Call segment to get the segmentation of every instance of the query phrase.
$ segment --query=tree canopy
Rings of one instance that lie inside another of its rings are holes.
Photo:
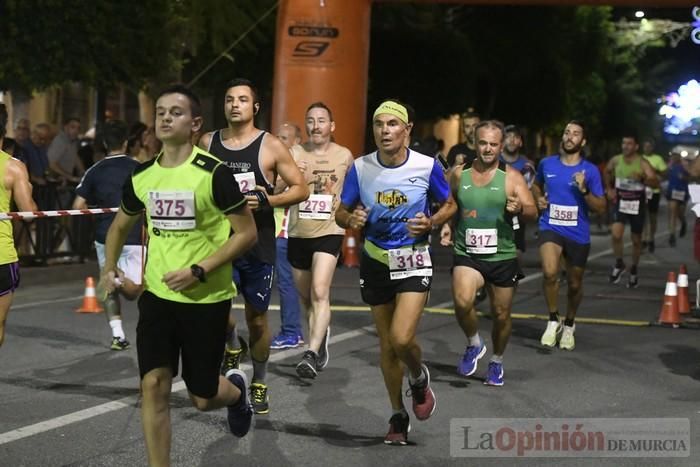
[[[153,81],[173,73],[178,63],[169,39],[174,23],[162,20],[172,9],[170,0],[151,0],[139,3],[111,1],[74,0],[69,2],[58,0],[40,0],[29,2],[18,0],[7,0],[2,3],[3,33],[0,37],[2,53],[0,57],[0,89],[31,91],[70,81],[82,82],[89,85],[104,86],[122,83],[137,89],[148,81]]]
[[[668,81],[669,58],[629,43],[629,38],[615,31],[611,7],[572,6],[556,7],[473,6],[437,4],[427,5],[379,3],[373,7],[371,35],[369,105],[387,96],[401,97],[415,106],[420,119],[430,119],[474,108],[485,116],[556,133],[568,118],[584,118],[594,134],[613,134],[624,127],[648,125],[654,101]],[[150,0],[143,2],[76,0],[6,0],[0,3],[3,31],[0,42],[0,89],[30,91],[74,81],[101,88],[121,84],[134,91],[157,87],[173,81],[193,82],[201,96],[218,95],[223,84],[235,75],[254,78],[264,97],[271,97],[275,25],[276,0]],[[665,45],[657,39],[648,45]]]
[[[31,2],[19,0],[7,0],[0,4],[0,15],[3,19],[3,33],[0,38],[0,89],[13,89],[25,91],[40,90],[53,85],[74,81],[98,87],[122,84],[133,90],[139,90],[150,84],[159,86],[175,80],[185,80],[199,71],[240,35],[259,13],[275,3],[250,0],[229,1],[219,0],[149,0],[145,2],[127,2],[115,0],[73,0],[69,2],[58,0],[38,0]],[[252,31],[250,36],[241,41],[235,51],[250,58],[274,42],[274,14],[263,27]],[[221,74],[221,69],[213,69],[211,75]],[[255,61],[243,59],[243,64]],[[227,65],[226,59],[217,65]],[[212,81],[208,76],[203,82]]]
[[[674,62],[656,50],[667,50],[667,41],[657,34],[646,41],[635,24],[623,33],[616,28],[611,7],[574,6],[551,7],[537,6],[495,6],[378,4],[374,7],[373,16],[370,68],[370,104],[387,96],[403,97],[415,106],[420,118],[430,119],[474,108],[485,117],[494,118],[557,134],[569,118],[585,119],[592,135],[603,137],[618,135],[622,129],[634,128],[646,132],[652,129],[655,99],[660,95]]]

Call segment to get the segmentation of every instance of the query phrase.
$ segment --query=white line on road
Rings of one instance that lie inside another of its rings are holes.
[[[68,414],[19,428],[0,434],[0,445],[9,443],[65,426],[83,421],[90,418],[126,408],[134,408],[140,397],[133,395]],[[330,337],[329,345],[334,344],[370,333],[374,331],[374,325],[370,325]],[[303,353],[303,348],[289,349],[275,353],[270,356],[269,361],[276,362]],[[172,385],[172,392],[178,392],[186,389],[185,383],[181,380]],[[252,369],[250,364],[243,364],[241,369],[248,370]]]
[[[11,310],[15,310],[19,309],[35,307],[45,305],[72,301],[77,302],[83,298],[82,294],[81,296],[70,297],[53,299],[49,300],[20,304],[16,305],[12,305]]]

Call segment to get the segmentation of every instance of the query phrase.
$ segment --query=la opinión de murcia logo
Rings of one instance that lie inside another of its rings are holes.
[[[622,419],[583,418],[579,419],[452,419],[450,427],[450,454],[454,457],[593,457],[688,457],[690,453],[690,422],[688,418]]]

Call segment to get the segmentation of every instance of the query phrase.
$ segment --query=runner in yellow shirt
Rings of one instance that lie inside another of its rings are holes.
[[[0,346],[3,346],[5,323],[13,299],[14,293],[20,282],[18,256],[14,245],[12,220],[1,220],[0,225]],[[21,211],[34,211],[38,209],[32,198],[32,186],[29,181],[28,171],[23,163],[0,150],[0,175],[2,179],[0,186],[0,212],[9,212],[13,200]],[[5,105],[0,103],[0,148],[5,135],[8,116]]]

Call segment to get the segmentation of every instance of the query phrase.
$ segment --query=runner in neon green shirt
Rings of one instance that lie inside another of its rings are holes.
[[[9,212],[13,200],[21,211],[34,211],[38,209],[32,197],[32,186],[29,181],[29,176],[26,168],[23,163],[0,150],[0,208],[0,212]],[[0,347],[3,343],[5,323],[13,299],[14,293],[18,286],[20,281],[18,256],[15,247],[11,220],[2,220],[0,224]],[[0,148],[3,141],[8,118],[8,114],[5,105],[0,102]]]
[[[143,293],[138,302],[137,346],[142,398],[141,413],[149,465],[170,465],[171,426],[168,408],[173,378],[178,375],[180,356],[182,360],[182,376],[193,404],[199,410],[210,410],[227,406],[229,427],[234,436],[241,437],[248,433],[252,418],[246,374],[234,368],[221,377],[219,373],[225,342],[230,300],[236,292],[230,281],[232,261],[246,252],[257,241],[257,229],[250,210],[237,184],[231,183],[232,173],[219,159],[192,145],[193,136],[202,126],[200,100],[185,86],[175,85],[162,92],[156,100],[156,137],[163,142],[163,150],[156,158],[139,166],[125,182],[121,206],[107,234],[105,245],[105,261],[100,282],[106,293],[114,292],[117,260],[130,230],[145,210],[149,235]]]

